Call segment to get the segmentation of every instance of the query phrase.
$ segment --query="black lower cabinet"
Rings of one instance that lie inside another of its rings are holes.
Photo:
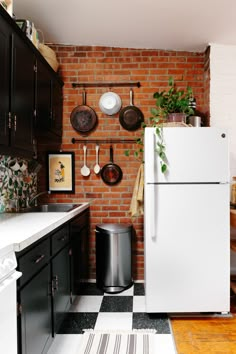
[[[53,337],[58,331],[66,311],[68,311],[70,304],[70,264],[69,251],[70,249],[68,245],[59,252],[52,260],[52,297],[53,319]]]
[[[88,259],[88,254],[87,249],[89,226],[89,212],[86,211],[81,214],[44,237],[21,252],[17,254],[18,270],[22,272],[22,277],[18,279],[17,290],[18,314],[17,322],[18,324],[18,354],[46,354],[55,336],[59,329],[65,315],[68,310],[73,298],[72,293],[76,295],[83,277],[87,276],[86,266]]]
[[[72,299],[77,295],[82,292],[83,283],[90,277],[88,272],[89,266],[89,249],[88,245],[89,239],[89,209],[87,209],[77,217],[74,218],[70,223],[70,230],[71,252],[71,291]]]
[[[32,353],[37,354],[46,353],[52,341],[51,326],[51,302],[49,285],[50,283],[50,267],[46,266],[33,278],[31,282],[22,289],[20,293],[21,309],[21,318],[20,322],[21,332],[21,348],[18,349],[24,354],[30,354]]]

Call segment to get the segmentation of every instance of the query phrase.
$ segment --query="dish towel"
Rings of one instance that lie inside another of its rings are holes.
[[[140,216],[144,214],[144,167],[143,163],[142,163],[139,168],[134,187],[129,212],[132,218]]]

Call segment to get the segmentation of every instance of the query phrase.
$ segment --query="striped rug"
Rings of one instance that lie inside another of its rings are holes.
[[[156,353],[155,346],[155,334],[153,331],[147,332],[141,332],[132,331],[128,332],[108,333],[93,331],[88,331],[83,334],[82,344],[78,354],[152,354]]]

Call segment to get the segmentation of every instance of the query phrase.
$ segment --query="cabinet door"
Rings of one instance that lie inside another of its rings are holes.
[[[46,132],[50,131],[51,123],[52,112],[51,107],[51,76],[47,67],[39,60],[37,62],[36,85],[36,131],[38,135],[44,134]]]
[[[61,83],[54,79],[52,82],[52,124],[51,129],[54,134],[59,137],[62,137],[62,109],[63,105],[62,92],[62,88]]]
[[[72,256],[71,259],[71,292],[73,296],[79,294],[80,289],[82,285],[83,280],[89,279],[88,268],[89,256],[88,251],[89,229],[89,211],[87,210],[77,217],[73,219],[70,224],[71,249]]]
[[[0,22],[0,145],[7,146],[9,145],[9,129],[8,125],[9,103],[10,79],[10,29],[7,23],[3,19]]]
[[[35,57],[32,51],[22,39],[16,34],[12,34],[12,68],[11,109],[12,124],[11,133],[11,146],[18,149],[28,150],[33,152],[33,132],[34,110],[35,74]]]
[[[57,333],[66,311],[68,310],[70,303],[70,273],[69,250],[69,245],[64,248],[53,258],[52,263],[52,286],[53,290],[52,294],[53,312],[53,336]]]
[[[54,78],[52,74],[46,66],[39,60],[37,61],[36,100],[36,134],[41,137],[47,137],[52,139],[56,142],[61,142],[62,132],[62,86],[61,82]]]
[[[20,295],[20,302],[22,307],[21,320],[20,322],[21,326],[21,350],[22,354],[39,354],[43,353],[52,341],[51,330],[51,316],[50,281],[50,266],[45,266],[38,275],[34,277],[32,281],[21,290]]]

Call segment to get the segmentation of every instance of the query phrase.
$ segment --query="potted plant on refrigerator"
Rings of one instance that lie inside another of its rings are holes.
[[[156,100],[156,107],[151,109],[152,117],[150,118],[151,126],[156,127],[156,133],[158,137],[157,145],[156,150],[160,158],[161,169],[164,174],[167,170],[167,160],[165,152],[165,145],[163,137],[163,123],[168,122],[186,122],[186,117],[194,114],[193,103],[194,101],[192,88],[188,87],[184,90],[176,87],[173,77],[169,77],[168,83],[170,88],[166,91],[156,92],[152,95]]]
[[[141,133],[141,137],[135,141],[141,146],[135,153],[136,157],[143,152],[143,140],[144,128],[147,126],[156,128],[156,132],[158,139],[157,143],[156,150],[160,158],[161,168],[162,173],[165,173],[167,170],[167,160],[165,152],[165,143],[163,137],[163,123],[170,122],[186,122],[186,117],[194,114],[195,101],[194,101],[192,88],[188,87],[184,90],[176,87],[173,77],[169,77],[168,83],[170,88],[167,90],[159,92],[155,92],[152,97],[156,99],[155,105],[157,107],[151,108],[151,112],[152,116],[149,120],[149,124],[142,123],[142,127],[143,129]]]
[[[169,77],[168,83],[170,88],[166,91],[156,92],[152,95],[156,100],[156,107],[151,109],[151,114],[152,112],[153,117],[157,117],[167,121],[174,122],[185,122],[186,116],[193,115],[194,111],[191,105],[193,98],[193,93],[192,88],[188,87],[184,90],[176,87],[173,77]]]

